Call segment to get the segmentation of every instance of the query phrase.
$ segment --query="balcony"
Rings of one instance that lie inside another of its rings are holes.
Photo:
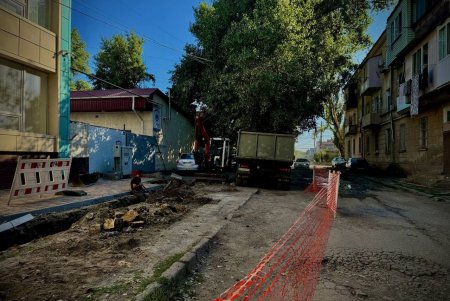
[[[357,125],[346,125],[344,129],[345,136],[350,135],[356,135],[357,133]]]
[[[369,59],[366,63],[366,69],[367,67],[366,75],[367,77],[361,86],[361,96],[369,95],[378,90],[381,88],[381,80],[380,78],[381,70],[380,66],[383,61],[381,56],[377,56]]]
[[[397,108],[396,112],[400,114],[408,113],[410,110],[410,104],[409,97],[404,96],[402,97],[397,97]]]
[[[376,126],[380,125],[381,121],[381,118],[379,114],[377,113],[371,113],[364,115],[362,119],[362,126],[363,128],[367,128]]]

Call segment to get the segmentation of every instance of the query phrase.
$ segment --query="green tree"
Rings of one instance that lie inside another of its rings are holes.
[[[154,84],[155,76],[147,72],[147,68],[143,62],[142,57],[142,47],[144,40],[132,32],[125,35],[115,35],[110,39],[102,39],[100,49],[94,58],[96,70],[95,74],[98,78],[103,79],[124,88],[137,88],[146,81],[152,81]],[[96,89],[106,89],[111,88],[111,86],[99,80],[94,79],[93,84]]]
[[[89,54],[86,50],[86,44],[81,38],[77,29],[73,28],[71,32],[71,66],[75,69],[87,73],[91,72],[90,71],[88,66]],[[91,90],[92,88],[90,84],[86,81],[80,78],[79,79],[79,74],[72,70],[71,75],[70,87],[72,91],[76,90],[78,91]]]
[[[197,48],[202,56],[212,61],[204,63],[199,75],[196,69],[186,67],[189,60],[185,59],[175,66],[172,81],[179,98],[189,99],[195,97],[199,98],[209,106],[208,116],[214,120],[213,129],[214,134],[231,136],[239,129],[278,132],[290,132],[307,130],[314,126],[316,117],[323,115],[323,104],[331,95],[336,94],[339,81],[339,75],[352,67],[352,57],[354,53],[367,47],[371,43],[366,31],[370,22],[369,9],[382,9],[392,1],[385,0],[378,1],[366,0],[342,0],[338,1],[320,0],[290,1],[286,0],[216,0],[210,5],[202,3],[194,10],[195,20],[191,27],[191,31],[198,40]],[[183,69],[196,72],[187,72],[188,77],[195,74],[196,84],[185,85],[187,79],[183,78]],[[176,86],[184,84],[184,89]]]

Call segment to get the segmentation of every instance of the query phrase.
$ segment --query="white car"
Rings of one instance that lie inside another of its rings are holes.
[[[300,168],[309,168],[310,163],[309,162],[307,159],[303,158],[298,158],[292,163],[294,164],[290,167],[293,169]]]
[[[184,155],[183,153],[177,161],[177,170],[187,170],[194,171],[199,169],[199,168],[198,164],[196,164],[194,156],[192,153],[185,153]]]

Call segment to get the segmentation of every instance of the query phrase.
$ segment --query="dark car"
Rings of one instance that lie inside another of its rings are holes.
[[[353,170],[365,170],[369,168],[369,164],[365,158],[357,157],[351,157],[353,158],[349,158],[346,164],[346,167]]]

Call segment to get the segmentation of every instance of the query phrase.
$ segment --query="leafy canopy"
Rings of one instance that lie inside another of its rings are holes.
[[[102,39],[100,49],[94,58],[96,68],[95,75],[100,78],[124,88],[137,88],[146,81],[152,81],[154,84],[155,76],[147,72],[147,68],[143,62],[142,57],[142,51],[143,39],[132,32],[124,36],[119,34],[115,35],[110,39]],[[99,80],[95,79],[93,81],[95,89],[106,89],[111,88],[111,86]]]
[[[75,69],[87,73],[91,72],[90,71],[88,66],[89,54],[86,50],[86,44],[81,38],[77,29],[73,28],[71,32],[71,66]],[[79,78],[77,73],[72,70],[71,75],[70,87],[72,91],[75,90],[79,91],[90,90],[91,88],[90,84],[84,80]]]
[[[198,98],[207,104],[213,134],[231,136],[239,129],[246,130],[278,132],[291,132],[309,129],[314,126],[316,117],[323,114],[322,104],[329,96],[337,91],[341,84],[340,75],[353,67],[352,57],[355,52],[367,47],[371,43],[366,31],[370,22],[369,9],[383,9],[391,0],[372,1],[368,0],[305,0],[301,1],[279,0],[216,0],[210,5],[203,3],[194,9],[195,20],[190,29],[197,39],[197,46],[189,45],[185,51],[210,59],[212,63],[202,63],[185,56],[172,73],[173,93],[175,98],[185,105]]]

